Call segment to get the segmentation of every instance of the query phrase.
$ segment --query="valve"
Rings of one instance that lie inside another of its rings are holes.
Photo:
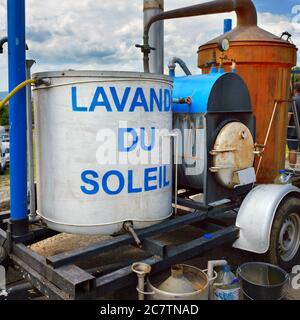
[[[191,105],[192,103],[192,99],[191,97],[188,97],[184,98],[174,98],[172,101],[172,103],[177,104],[186,104]]]
[[[144,44],[142,45],[136,44],[135,46],[136,48],[140,48],[142,53],[143,53],[144,67],[144,72],[148,73],[150,72],[149,65],[149,55],[151,52],[151,50],[157,50],[149,45],[149,41],[148,37],[144,37]]]
[[[148,44],[141,45],[137,44],[135,46],[136,48],[140,48],[142,53],[145,54],[149,55],[150,54],[152,50],[156,50],[156,48],[152,47]]]

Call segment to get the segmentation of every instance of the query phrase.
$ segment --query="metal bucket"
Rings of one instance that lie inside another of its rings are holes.
[[[282,269],[276,266],[270,264],[258,262],[252,262],[250,263],[246,263],[239,267],[237,271],[238,276],[240,280],[242,292],[245,300],[282,300],[286,295],[287,287],[289,280],[289,275]]]

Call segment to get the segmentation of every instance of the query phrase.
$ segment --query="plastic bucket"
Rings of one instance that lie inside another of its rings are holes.
[[[239,277],[244,298],[248,300],[280,300],[285,298],[287,292],[287,288],[289,281],[289,276],[287,272],[280,268],[276,266],[270,264],[257,262],[253,262],[249,263],[246,263],[239,267],[237,272]]]

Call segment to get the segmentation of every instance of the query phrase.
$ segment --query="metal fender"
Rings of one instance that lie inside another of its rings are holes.
[[[296,193],[300,194],[300,189],[292,185],[259,185],[249,193],[243,202],[239,210],[236,222],[236,226],[240,229],[240,235],[238,240],[233,245],[234,248],[261,254],[265,253],[269,250],[271,230],[275,214],[280,203],[289,193]]]

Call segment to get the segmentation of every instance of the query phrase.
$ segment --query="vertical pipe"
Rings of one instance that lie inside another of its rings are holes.
[[[9,104],[10,143],[10,197],[12,234],[17,236],[26,233],[28,229],[27,204],[27,171],[26,148],[26,89],[24,88],[13,97]],[[13,90],[17,85],[26,80],[25,33],[25,0],[7,0],[7,7],[8,35],[8,53],[9,75],[9,91]]]
[[[176,73],[175,75],[175,69],[173,68],[169,68],[169,76],[171,77],[175,77]]]
[[[152,50],[149,57],[150,61],[150,72],[155,73],[164,74],[164,21],[157,21],[152,27],[149,33],[149,42],[150,46],[155,48],[155,50]],[[150,19],[154,16],[163,12],[164,10],[164,0],[144,0],[144,26],[146,26]]]
[[[32,110],[32,101],[31,86],[26,86],[27,110],[27,145],[28,151],[27,150],[28,171],[29,179],[30,201],[30,219],[34,219],[36,216],[36,206],[34,178],[34,171],[33,138],[32,125],[33,121]],[[31,80],[31,69],[35,61],[33,60],[26,60],[26,78]]]
[[[232,30],[232,19],[224,19],[224,33],[226,33]]]

